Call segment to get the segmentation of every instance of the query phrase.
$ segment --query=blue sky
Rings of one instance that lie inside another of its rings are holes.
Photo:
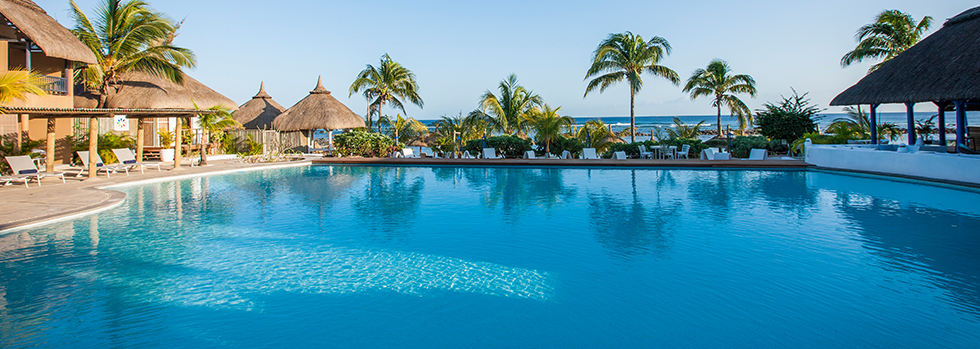
[[[683,80],[716,57],[728,61],[734,72],[754,76],[759,92],[758,98],[742,98],[753,110],[792,91],[808,92],[814,103],[826,108],[834,96],[859,80],[871,64],[865,63],[841,69],[840,57],[854,47],[854,32],[884,9],[900,9],[919,19],[928,14],[936,20],[930,33],[940,28],[945,20],[977,4],[958,0],[937,2],[860,0],[796,1],[520,1],[473,2],[465,1],[228,1],[148,0],[153,7],[175,19],[187,18],[176,43],[196,52],[200,64],[188,74],[242,105],[255,94],[261,80],[272,97],[288,109],[314,88],[317,76],[322,74],[325,87],[357,113],[363,114],[368,103],[357,94],[348,98],[348,88],[358,72],[368,64],[376,65],[384,52],[416,73],[425,107],[406,106],[407,115],[419,119],[433,119],[475,109],[480,95],[514,72],[521,83],[570,116],[629,116],[629,93],[624,83],[583,98],[591,52],[610,33],[631,31],[644,37],[662,36],[671,43],[674,52],[660,63],[677,71]],[[636,102],[636,115],[713,115],[709,100],[692,100],[677,87],[662,79],[646,76]],[[69,29],[73,26],[67,0],[34,0]],[[102,0],[77,0],[88,14]],[[887,104],[881,111],[904,111],[904,106]],[[921,103],[916,111],[931,111],[934,107]]]

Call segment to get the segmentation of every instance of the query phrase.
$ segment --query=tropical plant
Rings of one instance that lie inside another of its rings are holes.
[[[611,35],[602,41],[593,53],[592,62],[584,80],[594,77],[588,84],[583,98],[596,89],[601,93],[613,84],[625,80],[630,83],[630,130],[635,130],[635,96],[643,87],[642,73],[646,72],[658,77],[664,78],[676,85],[681,81],[676,72],[665,66],[659,65],[660,61],[671,52],[671,47],[666,39],[656,36],[645,42],[641,36],[628,32]],[[635,134],[631,131],[631,142],[635,142]]]
[[[129,135],[124,133],[108,132],[97,137],[97,144],[98,154],[106,164],[114,163],[118,161],[111,149],[126,148],[133,148],[135,145],[135,140]],[[86,132],[75,135],[70,135],[65,137],[73,155],[72,158],[73,160],[77,158],[76,151],[87,151],[89,148],[89,134]]]
[[[678,117],[673,118],[674,128],[666,128],[665,131],[669,139],[675,139],[679,138],[688,139],[696,139],[700,134],[700,129],[706,121],[704,119],[695,125],[687,125]]]
[[[203,139],[200,157],[200,166],[207,165],[206,153],[208,152],[208,147],[211,142],[211,135],[226,129],[242,127],[242,124],[232,118],[231,109],[220,105],[216,105],[206,109],[214,113],[204,114],[199,114],[197,118],[198,124],[203,131]],[[195,102],[194,104],[195,109],[200,109]]]
[[[883,139],[886,138],[890,141],[894,141],[898,139],[902,136],[903,132],[896,124],[892,123],[880,123],[878,126],[878,131],[879,137]]]
[[[696,70],[688,80],[682,91],[689,92],[692,99],[696,99],[700,97],[712,97],[712,106],[717,108],[717,127],[718,137],[722,137],[721,114],[722,105],[730,110],[732,115],[737,117],[739,124],[739,128],[742,132],[753,123],[753,115],[742,100],[735,95],[745,93],[752,97],[756,96],[755,80],[750,76],[742,74],[730,75],[732,71],[727,62],[716,59],[709,63],[708,68]]]
[[[391,138],[382,134],[369,132],[362,130],[352,130],[352,131],[337,135],[334,139],[335,148],[339,154],[352,156],[373,157],[389,157],[392,153],[401,149],[401,146]]]
[[[860,62],[866,59],[882,59],[882,61],[869,68],[868,73],[875,71],[885,63],[914,45],[922,39],[925,33],[932,24],[933,18],[929,16],[924,17],[917,23],[912,16],[897,10],[885,10],[877,15],[874,22],[863,26],[857,31],[855,38],[858,42],[855,49],[845,54],[841,60],[842,67],[846,67],[856,62]]]
[[[409,143],[414,140],[422,139],[427,136],[429,132],[427,127],[419,121],[412,118],[404,118],[398,113],[395,118],[384,116],[380,118],[378,122],[380,127],[384,128],[385,134],[391,137],[399,143]]]
[[[847,128],[855,130],[861,137],[868,137],[870,134],[870,120],[867,114],[863,112],[860,106],[855,107],[848,106],[843,109],[847,116],[834,119],[830,125],[828,125],[828,130],[833,129],[838,129]]]
[[[814,105],[811,105],[806,92],[801,96],[793,88],[793,95],[789,97],[780,96],[784,99],[776,103],[768,102],[763,106],[763,110],[758,111],[755,119],[758,124],[759,131],[762,135],[771,139],[783,140],[788,143],[792,143],[805,134],[817,131],[817,114],[823,110]]]
[[[553,140],[560,136],[563,130],[568,130],[575,123],[573,119],[567,116],[562,116],[557,113],[562,107],[553,108],[546,104],[539,109],[535,109],[531,114],[527,122],[535,134],[535,140],[537,144],[542,145],[546,153],[550,153]]]
[[[770,142],[765,136],[744,136],[740,137],[737,137],[732,140],[731,156],[737,158],[748,158],[752,149],[762,149],[771,150]]]
[[[445,115],[439,120],[434,123],[435,131],[436,135],[435,146],[440,152],[446,153],[455,152],[457,150],[457,138],[462,142],[464,142],[482,137],[486,132],[489,127],[488,117],[477,109],[464,116],[461,112],[455,116],[451,116]]]
[[[486,147],[493,148],[499,151],[502,156],[513,158],[521,158],[527,151],[532,150],[532,145],[530,141],[517,136],[509,135],[500,135],[486,138]],[[481,154],[484,140],[482,138],[467,141],[463,149],[476,154]]]
[[[142,72],[178,83],[182,83],[184,78],[182,68],[194,67],[197,61],[191,50],[172,45],[181,23],[175,23],[159,13],[153,11],[145,1],[137,0],[106,0],[96,10],[96,16],[94,21],[84,14],[75,2],[71,0],[72,14],[77,26],[71,31],[96,55],[97,64],[85,65],[76,71],[76,80],[84,83],[86,87],[100,92],[99,107],[105,107],[110,96],[110,90],[118,91],[121,75],[134,71]]]
[[[583,142],[585,148],[595,148],[598,154],[603,152],[611,145],[606,141],[611,137],[615,137],[607,125],[600,119],[586,121],[578,131],[576,138]]]
[[[922,120],[915,120],[915,126],[914,126],[916,133],[922,137],[924,141],[928,141],[931,139],[931,135],[936,129],[936,125],[934,119],[939,115],[932,115],[930,118]]]
[[[380,118],[384,104],[390,104],[407,115],[402,100],[406,100],[416,105],[420,108],[424,108],[424,102],[418,93],[419,87],[414,73],[393,60],[387,53],[382,56],[378,68],[368,64],[366,68],[360,72],[355,80],[349,88],[349,96],[363,91],[363,95],[370,103],[368,107],[367,124],[368,129],[372,128],[372,115],[376,114]]]
[[[543,103],[542,98],[519,84],[516,74],[511,74],[498,85],[499,96],[488,90],[482,96],[480,102],[480,111],[486,114],[493,130],[511,134],[519,134],[526,133],[527,129],[526,121],[535,108]]]
[[[160,143],[163,148],[167,148],[172,147],[175,140],[175,133],[168,130],[163,130],[156,132],[159,137]]]
[[[19,70],[10,70],[12,71],[0,72],[0,106],[5,105],[14,99],[18,99],[25,100],[30,95],[45,95],[44,91],[37,83],[39,76],[35,73],[31,71]]]

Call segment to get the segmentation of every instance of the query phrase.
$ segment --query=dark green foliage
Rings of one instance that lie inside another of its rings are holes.
[[[701,141],[694,139],[679,139],[664,140],[659,142],[653,141],[648,141],[636,142],[631,144],[619,143],[611,145],[607,151],[602,154],[602,158],[611,158],[612,154],[617,151],[622,151],[626,152],[627,156],[631,158],[639,158],[639,145],[643,145],[648,148],[659,145],[676,146],[679,151],[685,144],[690,145],[689,158],[696,158],[702,150],[707,149],[709,146]]]
[[[783,97],[783,101],[775,104],[771,103],[766,103],[763,110],[757,112],[755,122],[761,134],[771,139],[779,139],[791,143],[798,139],[807,133],[816,132],[817,128],[816,119],[818,119],[817,114],[822,110],[810,104],[810,100],[806,98],[807,93],[801,96],[794,90],[791,98]]]
[[[705,143],[707,147],[715,147],[724,148],[728,146],[728,144],[727,139],[723,138],[712,138],[707,141],[703,142]]]
[[[829,134],[821,134],[814,132],[805,134],[789,146],[791,150],[797,153],[802,153],[804,143],[806,139],[810,138],[813,144],[846,144],[848,140],[856,140],[861,139],[860,135],[853,133]]]
[[[770,141],[766,137],[758,136],[744,136],[734,138],[732,142],[732,147],[730,151],[732,156],[738,158],[746,158],[749,156],[751,149],[770,149]]]
[[[399,151],[401,147],[391,138],[385,135],[378,133],[367,132],[362,130],[355,130],[350,132],[344,133],[335,137],[334,142],[338,154],[349,156],[378,157],[388,157],[394,152]]]
[[[25,139],[22,143],[19,151],[14,151],[14,146],[16,143],[16,137],[9,135],[0,138],[0,173],[8,173],[10,169],[6,161],[3,161],[2,158],[8,156],[13,156],[32,155],[34,149],[42,149],[46,142],[46,140],[35,140]]]
[[[110,164],[118,162],[118,161],[111,149],[127,148],[132,149],[135,147],[135,140],[127,134],[110,132],[99,136],[97,146],[99,155],[105,164]],[[74,136],[70,135],[66,137],[68,143],[71,148],[72,154],[72,162],[79,162],[76,151],[87,151],[89,148],[88,132],[84,132]]]
[[[557,136],[551,140],[550,150],[552,154],[559,155],[564,151],[567,150],[573,154],[578,154],[585,146],[584,142],[576,138],[568,138],[561,136]],[[537,151],[540,153],[544,153],[545,149],[544,143],[537,146]]]
[[[497,149],[498,154],[512,158],[522,158],[525,152],[532,149],[531,142],[516,136],[504,135],[489,137],[486,140],[488,147]],[[482,154],[482,139],[475,139],[467,141],[463,150],[468,151],[472,154]]]

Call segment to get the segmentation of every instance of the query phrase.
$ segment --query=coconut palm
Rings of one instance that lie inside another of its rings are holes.
[[[197,118],[198,124],[203,131],[201,152],[200,157],[200,166],[207,165],[206,153],[208,152],[208,146],[210,143],[210,136],[215,133],[226,129],[242,127],[242,124],[232,118],[231,109],[220,105],[209,107],[207,110],[214,111],[214,113],[204,114],[199,114]],[[195,109],[200,109],[195,102],[194,104]]]
[[[840,132],[842,130],[848,130],[846,132],[851,132],[856,134],[863,138],[870,136],[870,119],[860,106],[856,108],[849,106],[844,108],[846,115],[845,117],[837,118],[827,127],[827,132],[832,133]],[[879,140],[887,138],[891,140],[894,140],[901,136],[901,130],[898,129],[896,124],[890,123],[879,123],[876,127]]]
[[[386,130],[387,135],[391,136],[395,141],[406,144],[413,140],[420,139],[428,135],[428,128],[419,121],[413,118],[404,118],[398,113],[395,118],[384,116],[379,119],[379,127],[383,126]]]
[[[539,109],[532,111],[531,115],[527,122],[530,127],[535,133],[536,142],[540,145],[544,145],[546,153],[550,153],[550,146],[553,139],[560,136],[563,130],[567,130],[575,123],[573,119],[567,116],[562,116],[557,113],[562,107],[553,108],[546,104]]]
[[[642,37],[628,32],[617,34],[610,34],[608,38],[601,42],[593,53],[592,64],[586,75],[585,79],[596,77],[588,83],[584,97],[596,89],[601,93],[613,84],[625,80],[630,83],[630,130],[635,130],[635,110],[634,106],[635,96],[641,89],[643,85],[642,74],[646,72],[658,77],[664,78],[676,85],[681,81],[676,72],[665,66],[659,65],[660,61],[671,52],[671,47],[665,38],[657,36],[652,38],[648,41],[644,41]],[[631,142],[635,142],[635,135],[631,131]]]
[[[25,100],[30,95],[44,95],[45,93],[42,88],[36,84],[38,76],[35,72],[20,70],[10,70],[12,71],[0,72],[0,105],[4,105],[15,99]]]
[[[717,110],[717,127],[718,137],[722,137],[721,118],[721,109],[723,105],[730,110],[732,115],[738,117],[739,129],[743,132],[753,121],[751,111],[735,94],[746,93],[752,97],[756,96],[755,80],[750,76],[742,74],[730,75],[732,71],[727,62],[716,59],[709,63],[708,68],[696,70],[688,80],[683,90],[690,93],[692,100],[701,97],[712,97],[712,104]]]
[[[601,119],[586,121],[575,136],[583,142],[586,148],[595,148],[599,154],[603,153],[611,144],[606,141],[615,135],[609,130],[609,125],[604,123]]]
[[[874,22],[861,27],[854,36],[858,42],[856,48],[844,55],[841,60],[842,67],[846,67],[856,62],[860,62],[866,59],[882,59],[882,61],[869,68],[868,73],[873,72],[885,63],[914,45],[922,39],[924,34],[932,24],[933,18],[926,15],[921,21],[916,22],[912,16],[897,10],[886,10],[877,15]]]
[[[490,126],[487,116],[479,110],[475,110],[464,116],[461,112],[455,116],[443,115],[440,120],[434,122],[436,137],[436,143],[444,152],[455,151],[456,141],[457,137],[464,143],[470,140],[477,139],[484,135],[486,131]]]
[[[135,71],[149,74],[177,83],[183,83],[183,68],[195,67],[196,61],[193,51],[172,45],[180,25],[168,19],[162,14],[153,11],[146,2],[139,0],[105,0],[103,4],[96,9],[96,16],[93,21],[81,10],[75,2],[71,0],[72,14],[77,26],[71,31],[96,55],[97,64],[88,65],[76,71],[76,80],[84,82],[85,86],[100,92],[99,107],[105,107],[111,92],[118,90],[121,76],[126,73]]]
[[[501,131],[508,134],[526,133],[527,129],[526,121],[534,108],[544,103],[542,98],[519,84],[516,74],[511,74],[498,85],[500,95],[498,96],[487,90],[481,98],[480,105],[482,112],[488,115],[494,130]]]
[[[705,120],[700,121],[697,125],[687,125],[677,117],[673,118],[674,127],[665,129],[669,139],[696,139],[700,133],[700,128],[705,122]]]
[[[367,118],[367,128],[372,129],[372,114],[382,115],[382,108],[384,104],[390,104],[407,115],[402,100],[406,100],[416,105],[420,108],[424,108],[424,102],[418,93],[419,87],[414,73],[393,60],[387,53],[382,56],[378,68],[368,64],[366,68],[360,72],[355,80],[349,88],[349,96],[363,91],[363,96],[370,102]]]

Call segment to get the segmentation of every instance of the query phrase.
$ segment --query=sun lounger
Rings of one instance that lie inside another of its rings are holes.
[[[598,159],[595,148],[583,148],[582,150],[581,159]]]
[[[768,158],[766,149],[751,149],[750,151],[750,155],[748,159],[749,160],[765,160]]]
[[[97,168],[97,172],[105,172],[109,178],[111,173],[115,173],[119,171],[124,171],[128,175],[128,165],[105,165],[101,157],[96,154],[97,162],[96,164]],[[80,177],[82,173],[88,171],[89,151],[76,151],[83,164],[83,168],[79,171],[76,177]]]
[[[564,150],[561,155],[560,158],[563,159],[571,159],[573,158],[570,151],[566,150]]]
[[[415,154],[414,155],[414,150],[411,148],[403,148],[401,152],[403,158],[419,158],[419,156]]]
[[[45,172],[39,171],[31,157],[26,155],[21,156],[9,156],[5,157],[14,175],[20,176],[24,176],[29,179],[36,179],[39,186],[43,177],[60,177],[63,182],[65,183],[64,172]]]
[[[464,151],[462,155],[462,158],[465,159],[473,159],[476,158],[467,151]]]
[[[3,183],[3,185],[9,185],[10,182],[19,181],[23,181],[25,185],[25,187],[29,188],[28,181],[29,183],[29,178],[28,176],[20,175],[14,175],[12,176],[0,176],[0,183]]]
[[[538,157],[537,157],[534,151],[532,150],[528,150],[530,151],[526,151],[523,157],[525,159],[543,159]]]
[[[141,173],[145,173],[144,170],[145,167],[156,167],[158,170],[158,172],[162,172],[161,165],[163,164],[160,162],[153,162],[145,163],[137,161],[136,157],[132,150],[128,148],[122,148],[118,149],[111,149],[121,163],[124,165],[127,165],[131,168],[139,167]]]
[[[503,157],[496,154],[496,149],[494,148],[483,148],[483,158],[486,159],[503,159]]]
[[[626,160],[627,158],[625,151],[618,151],[613,153],[612,158],[613,159]]]

